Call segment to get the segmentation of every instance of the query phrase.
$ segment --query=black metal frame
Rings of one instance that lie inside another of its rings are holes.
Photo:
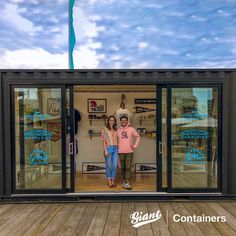
[[[195,193],[199,192],[204,193],[209,192],[221,192],[222,190],[222,84],[216,83],[203,83],[205,84],[199,83],[201,84],[194,83],[188,84],[184,83],[180,85],[175,84],[171,84],[167,85],[167,140],[167,144],[168,148],[167,151],[168,169],[167,184],[168,182],[167,192],[178,193],[186,192],[191,193]],[[171,106],[172,88],[214,88],[212,87],[218,88],[218,118],[217,123],[218,131],[217,142],[218,146],[217,153],[217,188],[176,188],[172,187],[172,153],[171,149],[172,147],[171,132],[172,128],[171,121]]]
[[[74,138],[75,130],[74,113],[74,86],[72,85],[68,85],[70,86],[65,86],[67,87],[65,88],[70,90],[70,98],[69,96],[70,102],[70,143],[73,143],[73,150],[71,154],[70,155],[70,189],[67,189],[67,192],[74,192],[75,188],[74,186],[75,184],[75,162],[74,155],[75,145]]]
[[[11,97],[11,132],[12,150],[11,161],[12,171],[11,192],[14,194],[21,193],[34,193],[32,194],[41,193],[48,193],[46,194],[53,193],[66,193],[66,162],[65,155],[66,151],[65,146],[65,139],[66,129],[65,125],[66,117],[65,111],[66,103],[65,99],[66,95],[65,90],[65,86],[45,85],[35,83],[34,85],[11,85],[10,87],[11,93],[10,91]],[[61,112],[62,134],[62,145],[61,149],[62,153],[61,159],[62,171],[62,188],[60,189],[26,189],[20,190],[22,189],[16,189],[16,169],[15,153],[16,155],[15,146],[15,126],[14,128],[15,115],[14,110],[15,112],[15,98],[14,89],[17,88],[38,88],[43,89],[50,88],[61,89]]]
[[[3,148],[4,146],[3,141],[4,143],[3,136],[3,124],[4,126],[3,121],[3,98],[2,94],[3,94],[2,86],[2,82],[1,73],[0,76],[0,107],[0,200],[3,194],[3,167],[4,153]]]

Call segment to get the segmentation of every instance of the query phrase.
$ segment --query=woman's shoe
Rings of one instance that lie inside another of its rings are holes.
[[[107,184],[110,189],[111,187],[112,189],[113,185],[111,181],[108,181],[108,184]]]
[[[113,187],[117,187],[116,183],[113,181],[112,182]]]

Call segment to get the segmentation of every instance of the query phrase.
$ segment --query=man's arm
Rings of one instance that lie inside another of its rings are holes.
[[[135,148],[137,148],[140,142],[140,136],[138,132],[137,132],[135,128],[133,128],[133,136],[136,138],[135,143],[133,146]]]

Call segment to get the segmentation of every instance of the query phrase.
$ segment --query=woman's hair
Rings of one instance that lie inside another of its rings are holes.
[[[107,127],[110,131],[111,130],[110,127],[109,122],[111,118],[113,118],[115,122],[114,121],[113,129],[116,130],[117,129],[117,125],[116,118],[115,117],[111,115],[111,116],[108,117],[107,121],[105,127],[106,125],[106,129]]]

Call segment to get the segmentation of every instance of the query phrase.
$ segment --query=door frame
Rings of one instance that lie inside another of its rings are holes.
[[[222,84],[218,83],[191,83],[173,84],[169,83],[171,84],[167,84],[167,172],[168,170],[167,179],[167,192],[170,193],[181,193],[185,192],[190,193],[194,193],[221,192],[222,190]],[[212,88],[214,87],[218,88],[218,97],[217,95],[218,103],[218,113],[217,111],[218,117],[217,124],[218,128],[217,143],[218,148],[217,155],[217,188],[192,188],[194,189],[188,188],[173,188],[172,185],[172,167],[171,169],[172,161],[172,153],[171,148],[172,150],[171,130],[172,126],[171,125],[171,102],[172,88]]]
[[[70,145],[72,142],[72,152],[70,149],[70,188],[68,189],[66,189],[66,191],[71,193],[75,192],[75,171],[76,173],[75,164],[75,157],[74,159],[75,154],[74,149],[75,151],[75,141],[74,143],[75,137],[75,126],[74,107],[74,85],[66,85],[66,90],[69,89],[69,93],[70,111],[70,124],[69,122],[70,128]],[[67,127],[67,124],[66,125]]]
[[[32,84],[11,84],[10,87],[10,99],[11,107],[10,111],[11,115],[11,138],[12,148],[11,163],[12,169],[11,167],[12,172],[11,191],[13,194],[24,193],[36,194],[38,193],[43,194],[66,193],[66,155],[66,144],[65,139],[66,129],[65,124],[66,126],[66,113],[65,115],[66,107],[66,102],[65,100],[66,96],[66,92],[65,85],[51,85],[45,84],[36,83]],[[61,89],[61,113],[62,135],[61,159],[62,171],[61,175],[62,181],[62,188],[60,189],[29,189],[17,190],[16,187],[16,163],[15,156],[16,152],[15,143],[15,106],[14,97],[15,99],[14,90],[16,88],[44,88]]]

